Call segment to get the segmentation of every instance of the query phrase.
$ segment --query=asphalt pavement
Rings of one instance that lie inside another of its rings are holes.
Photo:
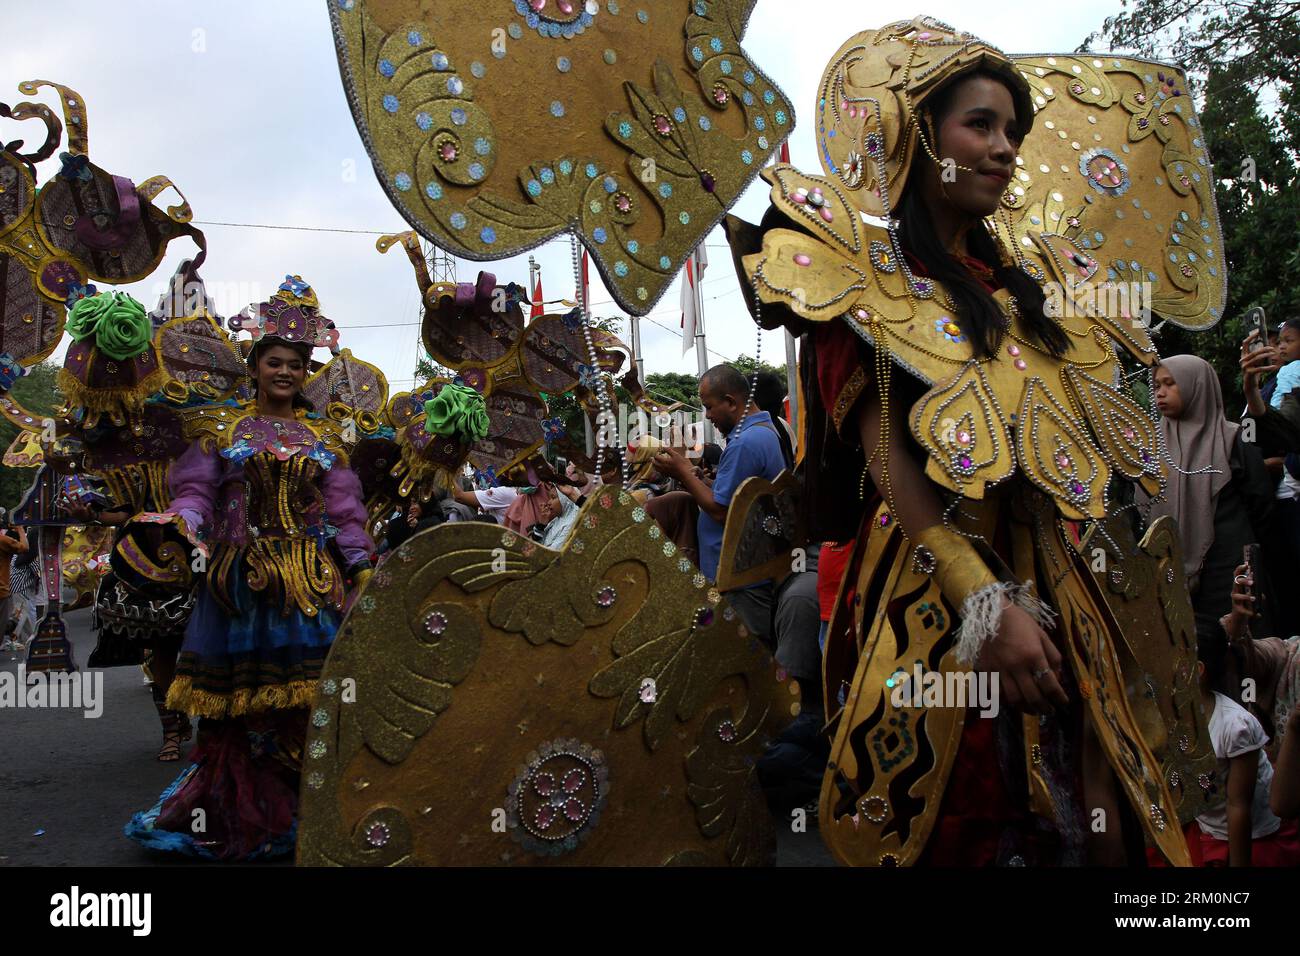
[[[185,861],[149,852],[127,839],[121,830],[134,812],[147,809],[188,762],[160,764],[155,758],[161,742],[161,726],[139,667],[118,667],[95,672],[102,675],[102,714],[88,718],[81,709],[0,707],[0,866],[131,866],[174,865]],[[796,835],[787,824],[778,827],[778,866],[834,865],[814,826]],[[94,645],[89,609],[65,615],[75,663],[83,670]],[[18,652],[0,651],[0,671],[15,672],[26,656]]]

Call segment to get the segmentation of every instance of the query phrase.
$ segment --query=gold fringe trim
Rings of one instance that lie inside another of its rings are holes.
[[[65,368],[59,370],[57,377],[57,387],[72,405],[83,407],[94,417],[104,414],[124,418],[130,414],[141,415],[146,399],[161,388],[169,379],[168,373],[155,362],[155,368],[136,384],[119,388],[96,388],[88,387]]]
[[[406,466],[407,476],[405,485],[422,485],[431,479],[438,487],[449,488],[453,485],[453,479],[468,458],[469,446],[463,446],[459,459],[459,464],[449,467],[439,463],[435,464],[425,459],[408,444],[404,442],[400,445],[401,463]]]
[[[176,675],[169,689],[165,705],[167,709],[182,711],[193,717],[221,719],[269,710],[280,710],[304,708],[311,706],[316,690],[316,681],[300,680],[278,685],[265,685],[255,690],[242,688],[229,695],[194,688],[190,676]]]

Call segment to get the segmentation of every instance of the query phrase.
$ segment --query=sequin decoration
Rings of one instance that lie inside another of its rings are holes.
[[[790,104],[763,77],[741,48],[745,20],[708,3],[707,24],[696,23],[691,3],[637,8],[624,4],[621,15],[595,0],[515,0],[484,21],[487,5],[450,0],[412,7],[406,15],[419,20],[421,43],[413,49],[407,42],[408,24],[394,30],[387,16],[335,18],[334,33],[345,85],[362,137],[378,169],[407,170],[420,181],[405,193],[386,181],[401,214],[424,235],[474,259],[501,258],[522,251],[574,224],[623,307],[643,315],[673,279],[672,270],[653,266],[661,253],[677,264],[750,183],[793,120]],[[638,169],[644,162],[695,170],[704,189],[685,189],[675,172],[676,201],[662,222],[644,233],[641,244],[657,246],[653,256],[637,256],[621,226],[648,226],[637,189],[592,209],[592,196],[577,189],[539,191],[493,170],[523,170],[558,156],[576,142],[600,169]],[[643,111],[641,94],[658,83],[649,65],[675,57],[684,60],[679,92]],[[428,140],[416,133],[455,133],[454,156],[442,157],[435,141],[434,164],[444,195],[438,207],[426,202]],[[499,60],[543,68],[540,77],[492,68],[485,47]],[[724,130],[717,119],[743,91],[749,108]],[[490,139],[491,151],[477,167],[467,158],[478,135]],[[536,130],[513,121],[517,116],[545,117],[554,117]],[[450,220],[456,209],[468,213],[464,226]],[[760,87],[761,105],[741,83]],[[494,30],[510,40],[500,45],[489,40]],[[487,224],[494,229],[491,243],[482,236]],[[554,83],[533,82],[547,75]]]
[[[609,771],[601,751],[572,739],[560,739],[543,744],[531,753],[508,788],[507,825],[513,838],[530,851],[542,856],[556,856],[576,850],[598,823],[609,793]]]

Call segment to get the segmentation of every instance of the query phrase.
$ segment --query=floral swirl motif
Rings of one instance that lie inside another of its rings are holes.
[[[794,113],[787,99],[740,49],[740,38],[755,0],[696,0],[675,4],[597,3],[593,0],[514,0],[495,4],[450,0],[438,4],[438,16],[403,22],[402,12],[369,0],[348,0],[330,7],[346,92],[381,182],[404,217],[440,247],[476,260],[504,258],[576,226],[604,280],[624,309],[644,315],[664,291],[687,255],[719,220],[793,128]],[[543,62],[543,74],[520,84],[519,62]],[[653,205],[660,214],[642,215]]]

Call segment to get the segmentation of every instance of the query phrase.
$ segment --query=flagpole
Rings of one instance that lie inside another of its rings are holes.
[[[703,376],[709,367],[706,344],[704,319],[703,318],[699,260],[697,251],[692,251],[692,267],[694,278],[692,285],[696,317],[695,334],[695,343],[698,375]]]
[[[644,386],[645,382],[645,365],[641,347],[640,326],[640,317],[634,314],[629,314],[630,332],[635,363],[638,374],[638,379]]]
[[[529,276],[528,289],[530,304],[529,313],[525,315],[525,325],[526,325],[534,303],[534,298],[537,288],[536,276],[539,269],[534,257],[530,255],[528,260],[529,266]]]
[[[701,280],[698,250],[691,252],[693,280],[692,287],[695,312],[695,343],[698,377],[702,379],[710,366],[708,361],[702,303]],[[703,442],[709,442],[713,440],[712,426],[706,419],[702,424]]]

